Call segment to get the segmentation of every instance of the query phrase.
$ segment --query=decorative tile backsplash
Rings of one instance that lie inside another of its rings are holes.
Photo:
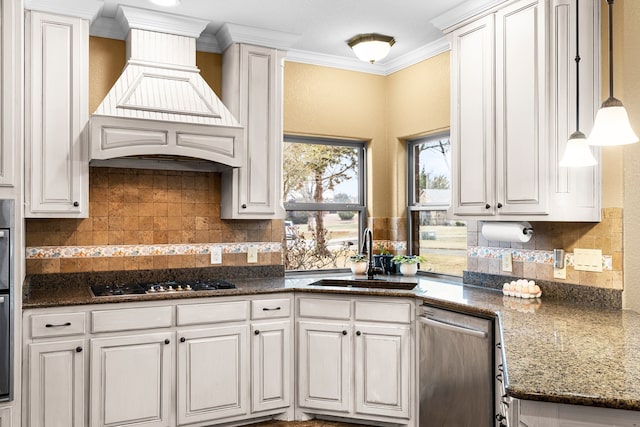
[[[509,248],[500,248],[472,246],[467,248],[467,257],[480,258],[496,259],[500,260],[505,253],[511,253],[513,262],[537,263],[542,264],[553,265],[553,251],[513,249]],[[603,270],[612,270],[613,258],[611,255],[602,255],[602,266]],[[565,263],[567,267],[574,267],[574,253],[565,253]]]

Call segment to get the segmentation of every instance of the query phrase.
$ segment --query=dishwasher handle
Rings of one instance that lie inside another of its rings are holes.
[[[422,323],[426,325],[435,327],[451,331],[465,334],[480,338],[487,338],[487,332],[468,328],[443,322],[422,316],[418,316],[418,320]]]

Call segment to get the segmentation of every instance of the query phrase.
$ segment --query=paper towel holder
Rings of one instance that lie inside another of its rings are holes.
[[[525,226],[522,231],[524,235],[533,235],[534,231],[533,227],[531,226],[530,225],[531,224],[525,223],[529,225],[529,226]]]

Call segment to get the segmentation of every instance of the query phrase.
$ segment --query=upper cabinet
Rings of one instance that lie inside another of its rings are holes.
[[[86,133],[85,129],[88,118],[88,46],[89,24],[87,20],[32,11],[26,13],[26,38],[25,42],[26,58],[25,70],[26,74],[25,95],[26,102],[25,133],[25,217],[86,217],[88,213],[88,163]]]
[[[271,219],[285,217],[281,199],[282,177],[282,120],[283,64],[284,52],[277,49],[234,43],[225,50],[223,57],[223,102],[245,128],[245,142],[243,146],[243,167],[222,173],[222,192],[221,215],[222,219]]]
[[[598,221],[600,217],[600,193],[599,166],[577,170],[557,167],[557,163],[575,123],[575,66],[575,2],[567,0],[519,0],[472,20],[453,27],[449,35],[451,43],[452,108],[451,121],[452,155],[452,211],[455,216],[491,220],[581,221]],[[588,132],[591,127],[599,94],[598,17],[596,6],[583,1],[580,18],[581,70],[584,84],[581,88],[581,130]]]

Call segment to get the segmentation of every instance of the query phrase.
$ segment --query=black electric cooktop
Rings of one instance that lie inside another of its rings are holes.
[[[159,294],[183,292],[214,291],[212,290],[233,289],[237,287],[233,284],[221,279],[208,279],[204,280],[170,281],[136,284],[100,284],[91,286],[91,291],[95,297],[114,296],[121,296],[143,294]]]

